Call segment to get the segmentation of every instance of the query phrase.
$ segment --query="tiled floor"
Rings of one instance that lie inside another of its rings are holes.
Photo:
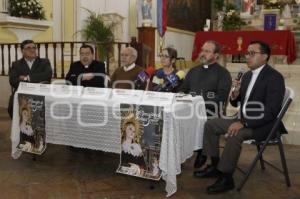
[[[23,154],[19,159],[13,160],[10,154],[11,150],[10,141],[10,121],[4,109],[0,109],[0,199],[66,199],[80,199],[104,199],[127,198],[131,199],[142,198],[165,198],[165,182],[162,180],[157,183],[133,177],[117,174],[114,172],[118,165],[119,156],[115,154],[106,153],[99,151],[86,150],[82,149],[76,150],[66,146],[53,145],[49,144],[44,155],[33,161],[31,155],[27,154]],[[170,198],[195,198],[234,199],[239,198],[246,199],[277,198],[300,199],[300,146],[287,146],[286,144],[285,148],[292,185],[289,189],[286,187],[284,179],[282,175],[269,167],[264,171],[257,167],[242,191],[238,192],[234,190],[225,194],[215,195],[207,195],[205,192],[205,187],[214,182],[214,179],[197,179],[193,177],[193,157],[182,165],[183,172],[177,177],[178,183],[178,192]],[[255,152],[254,147],[245,145],[240,159],[239,166],[243,167],[247,166],[253,157]],[[279,166],[279,155],[277,148],[271,147],[266,152],[265,157]],[[242,175],[238,170],[234,175],[236,184],[240,182]],[[153,189],[149,188],[154,185]]]

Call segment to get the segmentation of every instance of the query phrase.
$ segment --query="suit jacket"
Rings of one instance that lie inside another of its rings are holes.
[[[12,67],[9,73],[9,80],[11,85],[14,89],[15,91],[18,87],[20,82],[19,77],[21,75],[25,76],[29,75],[29,80],[28,82],[34,83],[38,83],[46,81],[50,83],[52,75],[52,69],[50,63],[48,59],[38,58],[36,58],[31,68],[31,70],[29,67],[27,63],[24,58],[21,59],[16,61],[12,63]]]
[[[243,104],[244,106],[246,92],[251,79],[252,74],[251,70],[245,73],[242,79],[241,84],[240,93],[236,100],[231,100],[231,104],[236,107],[240,102],[240,110],[241,120],[247,128],[253,128],[253,135],[255,140],[260,141],[266,139],[275,122],[277,116],[282,106],[282,102],[284,97],[285,91],[285,84],[283,76],[269,65],[265,65],[259,74],[249,96],[245,109],[247,114],[245,116],[242,111]],[[280,127],[282,131],[286,131],[282,123]]]
[[[66,80],[70,81],[73,84],[71,85],[81,85],[85,87],[104,87],[105,71],[105,64],[102,62],[101,62],[94,60],[86,69],[80,61],[75,62],[70,65],[70,68],[68,73],[66,76]],[[78,84],[78,76],[85,73],[95,73],[96,75],[95,77],[90,80],[85,80],[83,81],[80,79]]]

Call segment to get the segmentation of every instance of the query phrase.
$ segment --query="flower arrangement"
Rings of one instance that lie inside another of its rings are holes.
[[[240,13],[233,9],[226,12],[225,11],[223,22],[223,27],[222,29],[226,31],[235,30],[240,30],[243,25],[247,25],[246,24],[240,17]]]
[[[282,9],[284,5],[284,2],[280,0],[263,0],[264,9]]]
[[[45,13],[42,5],[41,4],[40,0],[10,0],[9,3],[9,12],[11,16],[20,17],[25,17],[34,19],[38,19],[42,20],[45,19]]]

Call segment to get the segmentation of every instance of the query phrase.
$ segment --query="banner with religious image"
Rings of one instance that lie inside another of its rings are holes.
[[[20,141],[17,148],[25,152],[36,154],[42,154],[46,148],[46,144],[45,140],[46,136],[45,129],[45,97],[36,95],[24,94],[18,93],[19,111],[19,118],[20,118],[19,122],[20,130]]]
[[[155,106],[144,105],[120,104],[121,120],[121,147],[122,149],[120,157],[120,163],[118,168],[116,172],[128,175],[154,180],[159,180],[161,177],[161,171],[159,167],[159,162],[161,143],[163,127],[163,107]]]

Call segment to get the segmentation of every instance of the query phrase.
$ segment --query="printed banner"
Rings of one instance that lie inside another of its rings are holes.
[[[17,147],[21,150],[29,153],[40,154],[44,152],[46,148],[46,144],[45,140],[46,136],[45,129],[45,97],[43,96],[24,94],[18,94],[19,110],[19,114],[20,122],[19,120],[20,132],[20,141]]]
[[[155,180],[159,180],[161,177],[161,171],[159,167],[159,162],[161,143],[163,127],[163,107],[143,105],[120,104],[121,116],[121,146],[122,150],[120,158],[120,164],[117,170],[118,173],[149,179]]]

